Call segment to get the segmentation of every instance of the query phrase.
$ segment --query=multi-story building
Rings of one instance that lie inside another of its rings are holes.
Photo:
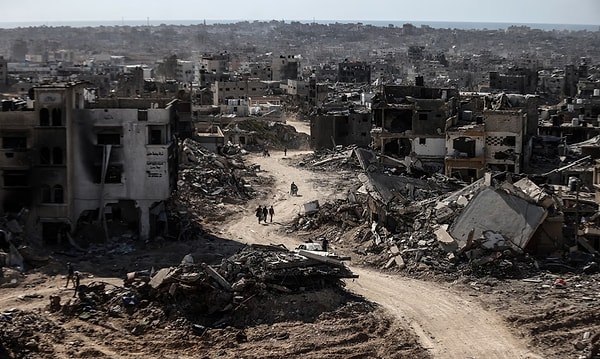
[[[352,111],[339,111],[326,114],[317,115],[311,118],[310,126],[311,130],[311,148],[316,149],[329,148],[333,148],[338,145],[343,145],[345,146],[354,144],[361,147],[366,147],[370,144],[371,140],[370,132],[371,128],[371,114],[367,111],[362,111],[358,112]]]
[[[197,82],[195,64],[193,61],[187,61],[177,59],[177,65],[175,71],[175,79],[179,82],[184,84],[188,84],[193,82]]]
[[[273,58],[271,66],[272,74],[272,80],[277,81],[286,81],[290,79],[294,80],[298,79],[299,61],[296,57],[290,55],[286,56],[281,56],[278,58]]]
[[[450,119],[446,133],[446,148],[445,171],[446,175],[459,178],[467,182],[481,178],[486,171],[493,170],[519,173],[527,168],[529,160],[532,155],[532,139],[536,133],[538,116],[537,111],[537,100],[535,96],[512,94],[493,95],[474,93],[461,93],[461,111],[454,117]]]
[[[226,104],[228,99],[248,99],[248,97],[256,97],[265,95],[267,91],[270,87],[270,83],[256,80],[249,80],[245,81],[216,81],[212,84],[211,88],[213,95],[213,105],[218,106],[216,105]]]
[[[0,129],[3,155],[0,159],[0,213],[17,212],[24,208],[29,210],[28,229],[48,241],[56,241],[57,235],[66,229],[73,230],[85,223],[94,223],[107,230],[106,236],[111,236],[114,229],[125,226],[143,238],[148,238],[156,229],[157,219],[176,184],[177,171],[176,108],[173,101],[157,99],[118,99],[95,100],[84,83],[37,87],[33,89],[35,102],[33,111],[0,112]]]
[[[201,72],[213,73],[219,75],[227,72],[229,68],[230,57],[228,53],[224,53],[216,54],[208,54],[202,55],[199,61],[198,70]]]
[[[250,78],[255,78],[260,80],[269,81],[273,80],[272,62],[253,62],[246,65],[239,69],[245,77]]]
[[[454,89],[431,88],[420,86],[401,86],[389,85],[383,87],[382,92],[377,94],[373,99],[372,109],[374,128],[371,133],[373,140],[373,147],[385,155],[393,155],[401,158],[410,157],[415,161],[420,162],[419,166],[433,172],[442,172],[444,168],[444,161],[446,154],[446,131],[448,119],[456,115],[459,92]]]
[[[339,82],[352,83],[369,83],[371,80],[371,68],[369,64],[365,62],[353,62],[345,61],[338,64],[338,74],[337,79]]]
[[[538,75],[537,71],[523,68],[509,68],[506,73],[501,73],[494,71],[489,72],[489,85],[491,89],[506,91],[523,94],[532,94],[536,93],[538,84]]]

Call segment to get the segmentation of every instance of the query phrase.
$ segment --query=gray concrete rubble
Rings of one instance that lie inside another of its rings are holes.
[[[28,220],[28,213],[25,209],[15,217],[14,215],[0,217],[0,268],[5,267],[9,267],[19,271],[23,271],[29,268],[38,266],[47,263],[49,259],[48,255],[40,254],[28,244],[33,242],[30,237],[29,239],[30,234],[24,230],[25,224]],[[0,277],[0,286],[3,282]]]
[[[597,252],[590,236],[599,235],[594,226],[598,207],[586,193],[569,191],[556,185],[537,185],[532,179],[503,172],[489,173],[479,180],[468,184],[438,174],[417,176],[398,162],[380,159],[371,151],[352,147],[315,152],[297,163],[320,172],[325,165],[328,170],[337,171],[342,167],[354,171],[357,165],[362,169],[356,176],[359,181],[354,190],[348,191],[347,199],[321,204],[316,212],[302,213],[289,223],[288,230],[307,232],[313,237],[327,239],[331,246],[351,246],[358,257],[353,259],[383,268],[401,270],[416,274],[430,272],[520,277],[544,268],[555,270],[593,271],[597,266],[594,256]],[[576,236],[562,230],[577,214],[586,218]],[[396,164],[390,168],[383,163]]]
[[[241,152],[231,155],[222,155],[210,151],[191,139],[186,139],[183,143],[182,163],[177,188],[178,201],[187,205],[188,209],[198,213],[220,219],[227,215],[223,203],[243,203],[249,199],[256,197],[258,194],[255,188],[257,184],[263,184],[264,178],[256,175],[259,168],[252,166],[246,166]]]
[[[124,281],[124,286],[117,286],[101,282],[91,282],[79,287],[77,297],[60,304],[60,298],[50,298],[48,310],[70,316],[76,316],[83,320],[97,321],[106,315],[114,316],[129,315],[139,311],[158,314],[175,307],[186,318],[194,318],[195,323],[205,326],[219,326],[229,322],[234,311],[240,315],[246,308],[251,314],[253,306],[268,297],[271,301],[276,301],[277,296],[305,293],[326,288],[334,289],[341,287],[341,278],[357,278],[341,261],[307,252],[303,253],[289,250],[282,246],[251,245],[246,247],[217,265],[195,264],[190,254],[186,255],[184,263],[178,266],[162,268],[156,271],[148,270],[128,273]],[[140,334],[153,325],[149,322],[135,330]],[[236,316],[234,320],[242,320],[243,316]]]

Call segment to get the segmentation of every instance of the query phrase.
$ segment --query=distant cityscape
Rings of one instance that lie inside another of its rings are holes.
[[[424,25],[437,29],[451,29],[472,30],[477,29],[481,30],[486,29],[495,30],[504,29],[514,26],[525,26],[534,29],[549,30],[592,31],[596,31],[600,29],[600,24],[563,24],[541,23],[523,23],[489,22],[422,21],[402,20],[297,20],[275,19],[288,23],[297,22],[305,24],[315,23],[322,24],[333,24],[337,23],[344,24],[360,23],[366,25],[385,27],[392,25],[401,27],[404,24],[409,23],[419,27]],[[149,18],[144,20],[124,19],[118,20],[90,21],[40,21],[18,22],[0,22],[0,28],[21,28],[41,26],[56,27],[87,27],[110,26],[144,26],[179,25],[183,26],[204,24],[208,25],[223,24],[234,24],[240,22],[256,22],[253,20],[237,20],[233,19],[211,20],[158,20]]]

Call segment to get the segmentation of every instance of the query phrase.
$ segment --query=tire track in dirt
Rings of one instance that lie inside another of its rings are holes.
[[[348,283],[348,289],[378,303],[395,315],[408,321],[420,338],[422,345],[429,349],[434,358],[500,358],[513,359],[517,358],[528,359],[541,358],[529,350],[524,343],[510,332],[499,316],[485,310],[474,300],[454,292],[450,289],[437,284],[403,277],[386,275],[365,269],[353,267],[352,270],[359,275],[359,279]]]

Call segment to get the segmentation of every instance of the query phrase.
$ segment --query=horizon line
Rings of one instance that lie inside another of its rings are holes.
[[[197,22],[209,21],[212,22],[218,21],[235,22],[269,22],[273,21],[280,22],[333,22],[361,23],[362,22],[390,22],[397,23],[402,22],[409,23],[413,22],[424,23],[464,23],[481,24],[485,23],[494,24],[515,24],[558,25],[591,26],[600,26],[600,24],[580,23],[562,23],[548,22],[496,21],[454,20],[410,20],[402,19],[398,20],[384,19],[284,19],[216,19],[209,18],[195,19],[154,19],[150,17],[144,18],[131,18],[109,19],[53,20],[10,20],[8,21],[0,20],[0,23],[49,23],[90,22],[123,22],[132,21],[136,22],[161,21],[176,22],[174,21]]]

